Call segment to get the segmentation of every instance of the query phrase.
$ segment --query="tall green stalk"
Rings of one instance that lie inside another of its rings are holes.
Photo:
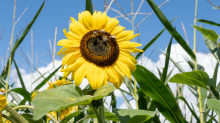
[[[136,102],[136,109],[139,109],[138,105],[137,92],[137,82],[134,78],[134,87],[135,97],[134,98]],[[132,10],[132,29],[134,32],[134,17],[133,13],[134,15],[133,10],[133,0],[131,0],[132,8],[131,6]],[[133,42],[135,42],[135,41],[133,37]],[[134,52],[134,58],[136,54]]]
[[[11,37],[10,43],[11,47],[11,51],[12,50],[13,40],[14,31],[15,23],[15,19],[16,5],[16,0],[15,0],[14,7],[13,20],[13,25]],[[12,63],[11,59],[11,55],[10,54],[9,60],[8,73],[6,87],[6,92],[8,90],[9,80],[10,73],[11,61]],[[7,97],[7,92],[6,94],[6,99]]]
[[[199,100],[199,104],[200,118],[200,122],[203,123],[204,123],[203,117],[203,113],[202,100],[201,102],[202,99],[200,87],[198,87]],[[196,56],[196,30],[194,27],[194,53]],[[194,25],[196,25],[196,20],[197,12],[197,8],[198,0],[194,1],[196,2],[195,5],[195,14]],[[195,69],[196,72],[197,70],[197,63],[196,59],[194,59]]]

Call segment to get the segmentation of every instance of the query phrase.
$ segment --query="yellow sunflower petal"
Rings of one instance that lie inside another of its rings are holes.
[[[118,26],[119,22],[117,19],[108,17],[108,22],[105,29],[106,32],[111,33],[112,31],[116,26],[117,24]]]
[[[129,58],[135,65],[137,62],[130,52],[128,51],[122,50],[121,52],[120,50],[120,55],[124,55],[124,56]]]
[[[86,62],[84,63],[75,71],[74,76],[74,81],[77,87],[78,86],[81,84],[81,83],[86,74],[88,65],[90,64]]]
[[[117,89],[119,89],[120,85],[123,83],[122,78],[122,77],[118,72],[117,75],[116,75],[118,79],[118,82],[113,83],[114,87]]]
[[[81,56],[79,49],[78,51],[74,52],[72,52],[64,56],[63,59],[62,64],[65,65],[69,62],[75,61],[77,58]]]
[[[80,42],[74,41],[67,39],[64,39],[60,40],[57,44],[58,46],[71,47],[79,47],[80,46]]]
[[[4,109],[7,105],[7,101],[5,96],[1,95],[0,96],[0,110]]]
[[[120,61],[124,64],[126,64],[129,68],[131,72],[134,72],[136,70],[136,66],[135,65],[129,58],[122,55],[119,56],[119,61]]]
[[[69,30],[67,34],[66,29],[63,30],[65,36],[69,39],[72,40],[76,41],[80,41],[82,37],[78,36],[80,35],[75,34],[70,31]]]
[[[126,38],[127,41],[129,41],[136,37],[137,36],[141,34],[136,34],[134,35],[128,35]]]
[[[90,64],[90,67],[88,67],[88,72],[87,70],[86,76],[90,84],[90,85],[93,89],[97,89],[104,85],[105,85],[104,74],[105,76],[103,68],[97,66],[93,64]]]
[[[93,22],[93,18],[90,12],[89,11],[85,11],[85,12],[80,13],[82,14],[79,13],[78,19],[79,17],[79,22],[84,25],[84,27],[90,30],[92,29],[94,21]]]
[[[88,31],[81,23],[77,22],[75,23],[71,23],[70,26],[70,31],[78,35],[79,36],[83,37]]]
[[[125,27],[120,26],[116,26],[112,31],[110,34],[112,35],[116,35],[122,32],[125,28]]]
[[[124,31],[116,35],[117,42],[118,41],[126,41],[127,37],[131,35],[133,35],[134,32],[130,30],[126,30],[128,31]]]
[[[127,75],[129,79],[131,79],[131,75],[130,70],[127,65],[126,65],[120,61],[117,61],[116,63],[117,65],[124,74],[125,72],[126,77]]]
[[[78,58],[74,64],[72,64],[65,68],[61,70],[61,72],[72,71],[72,70],[76,70],[85,62],[84,58],[80,57],[81,58]]]
[[[120,48],[124,48],[128,49],[129,48],[133,48],[138,47],[143,45],[138,43],[132,42],[118,42],[118,44]]]

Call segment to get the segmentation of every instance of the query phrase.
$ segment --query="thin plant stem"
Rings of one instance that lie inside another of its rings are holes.
[[[199,104],[200,118],[200,123],[204,123],[203,118],[203,113],[202,100],[201,102],[202,99],[200,87],[198,87],[199,100]],[[196,30],[194,27],[194,53],[196,56]],[[196,20],[197,12],[197,8],[198,0],[196,0],[195,3],[195,12],[194,25],[196,25]],[[196,72],[197,70],[197,63],[196,59],[194,59],[195,69]]]
[[[138,105],[137,92],[137,82],[138,81],[134,80],[134,86],[135,98],[134,96],[136,103],[136,109],[139,109]],[[131,0],[131,5],[132,13],[131,11],[132,15],[132,29],[134,32],[134,19],[133,6],[133,0]],[[133,42],[135,42],[134,38],[133,37]],[[136,54],[134,52],[134,58]]]
[[[15,19],[16,5],[16,0],[15,0],[14,7],[13,20],[13,26],[12,31],[10,44],[11,46],[11,51],[12,49],[13,41],[14,31],[15,23]],[[6,92],[8,90],[9,80],[10,73],[11,61],[12,63],[11,59],[11,55],[10,54],[9,60],[8,73],[6,87]],[[7,94],[9,93],[6,93],[6,97],[7,99]],[[6,63],[6,65],[7,65],[7,64]]]
[[[34,107],[29,105],[20,105],[13,108],[15,110],[22,108],[27,108],[34,109]],[[58,121],[52,116],[48,113],[46,115],[52,120],[56,123],[59,123],[59,121]]]
[[[26,120],[19,114],[17,113],[19,112],[15,112],[17,111],[8,105],[5,107],[5,110],[11,114],[18,122],[23,123],[28,123],[27,120]]]
[[[98,112],[95,107],[91,104],[90,105],[90,106],[93,110],[96,115],[97,119],[99,123],[103,123],[101,118],[99,114],[98,113]]]

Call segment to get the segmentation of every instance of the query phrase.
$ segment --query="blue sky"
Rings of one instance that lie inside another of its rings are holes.
[[[78,18],[78,13],[85,10],[85,0],[67,0],[63,1],[57,0],[47,0],[43,9],[41,13],[36,21],[32,27],[33,33],[33,43],[34,61],[36,58],[36,52],[40,56],[51,50],[48,40],[50,39],[53,45],[55,31],[56,26],[57,28],[57,41],[65,38],[62,30],[66,28],[68,31],[69,21],[70,17]],[[177,18],[172,24],[182,36],[185,39],[184,33],[182,28],[181,21],[184,24],[189,42],[190,47],[193,48],[193,27],[190,25],[193,25],[194,17],[195,4],[194,0],[171,0],[161,7],[162,11],[169,20],[171,20],[176,17]],[[13,15],[14,1],[0,1],[0,30],[4,25],[4,29],[0,43],[0,57],[5,58],[6,56],[7,50],[11,36],[12,25],[13,21]],[[15,21],[17,20],[24,10],[28,7],[28,8],[15,27],[14,39],[18,38],[16,36],[32,19],[39,8],[43,2],[43,0],[29,1],[23,1],[17,0]],[[143,46],[148,42],[161,31],[164,27],[156,16],[157,15],[153,14],[143,22],[138,28],[140,35],[140,39]],[[220,11],[212,8],[213,6],[205,0],[198,0],[198,4],[197,19],[205,19],[220,23],[218,17]],[[171,36],[166,30],[155,43],[158,49],[165,50],[169,42]],[[27,52],[31,53],[31,34],[30,31],[20,46],[23,50],[27,58],[28,57]],[[131,2],[124,0],[116,0],[127,14],[131,13]],[[204,50],[208,51],[202,38],[202,35],[197,31],[197,41],[200,35],[200,40],[198,50],[200,52],[205,53]],[[38,59],[38,67],[47,65],[41,61],[44,61],[48,63],[52,61],[49,54],[47,54],[42,57]],[[104,2],[100,0],[93,0],[93,3],[97,11],[103,11]],[[153,11],[145,0],[139,12],[144,13],[150,13]],[[27,64],[25,60],[18,52],[22,53],[19,47],[16,53],[15,60],[27,66]],[[120,25],[125,26],[128,30],[132,29],[132,25],[127,21],[123,18],[118,18],[120,22]],[[202,23],[203,27],[212,29],[219,33],[219,28]],[[142,0],[134,0],[134,12],[136,12]],[[134,23],[140,23],[142,19],[148,15],[137,15]],[[109,10],[107,14],[111,17],[119,16],[115,11]],[[155,48],[153,44],[145,53],[145,56],[149,56],[152,51]],[[121,12],[122,12],[117,5],[113,2],[111,7]],[[154,50],[152,57],[153,59],[158,60],[157,52]],[[166,0],[157,0],[156,3],[158,5],[162,4]],[[62,47],[56,46],[56,52]],[[24,68],[22,65],[18,64],[20,68]],[[57,55],[56,57],[57,60],[61,60]],[[2,65],[0,65],[0,70],[2,70]],[[214,3],[218,5],[220,3]],[[199,25],[198,21],[196,25]],[[172,42],[176,44],[176,41]],[[158,54],[161,54],[160,50]],[[131,16],[128,17],[131,19]],[[137,41],[137,37],[135,40]]]

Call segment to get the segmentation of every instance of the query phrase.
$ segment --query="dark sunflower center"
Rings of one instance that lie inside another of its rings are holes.
[[[95,36],[89,39],[88,38],[87,44],[89,51],[93,54],[97,56],[107,56],[111,50],[111,45],[109,41],[108,40],[105,35],[101,36],[96,36],[95,38]]]
[[[102,67],[105,66],[109,66],[113,64],[117,59],[119,55],[119,48],[115,37],[111,35],[103,30],[92,30],[83,36],[81,41],[80,48],[81,53],[84,58],[88,61]]]

